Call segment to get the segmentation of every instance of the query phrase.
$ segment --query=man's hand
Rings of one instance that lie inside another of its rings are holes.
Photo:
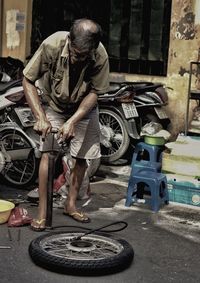
[[[73,138],[75,135],[75,125],[88,114],[91,109],[97,104],[97,94],[91,92],[84,98],[76,112],[71,116],[69,120],[67,120],[59,130],[58,133],[58,137],[61,138],[62,141]]]
[[[48,120],[40,119],[39,120],[38,119],[34,125],[33,129],[39,133],[40,135],[41,133],[42,139],[44,141],[47,134],[51,132],[51,129],[52,127],[49,121]]]
[[[64,123],[62,127],[59,129],[58,133],[58,137],[62,139],[62,141],[63,141],[73,138],[75,135],[75,130],[74,123],[69,120],[68,121]]]

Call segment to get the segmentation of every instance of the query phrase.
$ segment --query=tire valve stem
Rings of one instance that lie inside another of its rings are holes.
[[[118,231],[120,231],[126,228],[129,225],[126,222],[122,221],[116,221],[118,222],[114,222],[110,224],[99,227],[100,228],[93,229],[88,232],[84,233],[84,234],[77,237],[75,237],[70,241],[72,242],[76,241],[81,240],[81,238],[85,236],[93,233],[96,232],[103,230],[105,228],[118,224],[124,224],[124,228],[123,226],[122,228],[117,230]]]

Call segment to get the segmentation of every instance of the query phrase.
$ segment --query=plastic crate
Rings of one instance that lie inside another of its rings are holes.
[[[166,174],[167,180],[167,184],[169,196],[169,201],[186,204],[200,207],[200,181],[194,178],[186,176],[169,174]]]

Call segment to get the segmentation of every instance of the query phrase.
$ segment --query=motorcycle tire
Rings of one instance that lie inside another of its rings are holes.
[[[37,177],[39,160],[35,156],[33,149],[28,139],[19,130],[15,129],[9,129],[1,132],[0,134],[1,138],[0,142],[1,150],[10,158],[7,158],[6,162],[1,174],[6,182],[10,185],[16,187],[26,187],[32,184]],[[21,157],[26,150],[28,151],[26,158]]]
[[[66,274],[77,275],[98,276],[115,273],[123,270],[129,266],[133,260],[134,254],[133,248],[131,247],[129,243],[122,239],[117,239],[105,234],[95,233],[86,235],[78,241],[76,238],[84,234],[84,232],[64,232],[61,231],[50,233],[40,236],[32,241],[29,246],[29,254],[35,264],[51,271]]]
[[[111,163],[116,161],[123,157],[127,150],[128,150],[130,143],[130,139],[128,133],[121,117],[116,113],[110,110],[106,109],[100,109],[99,113],[99,117],[101,134],[101,152],[102,156],[101,159],[103,163]]]

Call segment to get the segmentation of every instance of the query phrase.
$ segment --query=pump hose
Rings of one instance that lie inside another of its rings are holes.
[[[98,228],[92,229],[80,226],[66,225],[57,226],[53,226],[50,228],[45,229],[45,231],[47,231],[62,228],[80,228],[86,230],[88,230],[88,232],[87,232],[82,235],[78,237],[76,237],[72,240],[79,240],[83,237],[89,234],[91,234],[95,232],[99,231],[107,233],[114,232],[118,232],[124,230],[128,225],[128,223],[123,221],[117,221],[106,225],[102,226]],[[108,230],[103,229],[114,225],[120,225],[118,224],[123,224],[123,226],[121,228],[109,230]]]

